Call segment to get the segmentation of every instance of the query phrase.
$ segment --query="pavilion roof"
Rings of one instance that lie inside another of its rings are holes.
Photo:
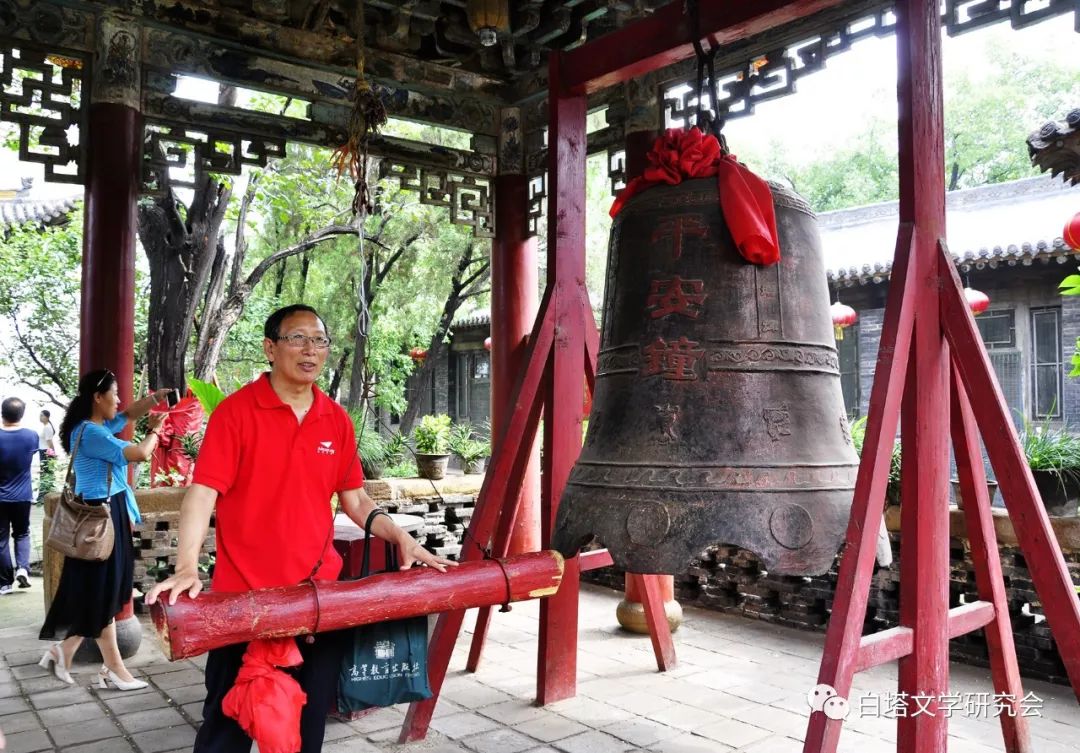
[[[48,224],[57,224],[73,211],[81,199],[81,195],[63,198],[41,199],[12,198],[8,199],[0,199],[0,228],[29,223]]]
[[[1029,136],[1027,141],[1031,159],[1040,169],[1075,185],[1080,183],[1080,107],[1069,112],[1063,122],[1050,121]]]

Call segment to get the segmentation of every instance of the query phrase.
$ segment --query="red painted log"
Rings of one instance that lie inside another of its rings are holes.
[[[165,655],[171,660],[193,657],[215,648],[258,639],[312,634],[317,623],[319,632],[415,616],[546,597],[559,591],[565,562],[557,552],[546,551],[516,556],[501,561],[485,560],[467,563],[442,573],[426,568],[376,575],[357,581],[325,581],[240,593],[205,593],[194,599],[182,595],[172,607],[160,599],[150,609]]]

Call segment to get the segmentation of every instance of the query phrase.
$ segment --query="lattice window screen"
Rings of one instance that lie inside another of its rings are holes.
[[[1014,423],[1018,428],[1022,425],[1023,407],[1023,391],[1021,355],[1019,351],[990,350],[989,356],[1000,386],[1011,414]]]

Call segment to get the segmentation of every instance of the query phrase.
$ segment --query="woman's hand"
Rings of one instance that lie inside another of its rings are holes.
[[[146,596],[144,601],[148,605],[154,604],[160,595],[167,593],[169,606],[174,605],[179,595],[185,592],[194,600],[201,591],[203,586],[196,569],[178,569],[175,574],[171,576],[164,581],[155,585]]]
[[[154,391],[152,395],[155,404],[159,403],[165,400],[169,394],[169,393],[173,392],[175,388],[161,388]]]
[[[446,572],[447,567],[457,567],[459,563],[445,558],[434,555],[427,550],[407,533],[402,531],[398,539],[400,570],[404,571],[412,568],[413,564],[417,562],[442,572]]]
[[[151,433],[161,428],[166,417],[166,414],[162,413],[155,413],[149,415],[147,419],[148,429]]]

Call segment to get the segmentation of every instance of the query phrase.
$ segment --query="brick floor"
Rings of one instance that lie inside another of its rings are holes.
[[[646,750],[656,753],[799,753],[808,715],[805,694],[814,684],[823,637],[688,607],[676,638],[679,666],[666,674],[657,674],[648,639],[618,630],[613,614],[620,595],[587,585],[582,589],[578,696],[541,708],[533,706],[538,605],[517,604],[510,614],[495,613],[481,667],[474,676],[463,671],[471,633],[466,632],[456,651],[427,740],[399,746],[395,741],[404,718],[404,708],[382,709],[352,722],[329,722],[323,753],[365,753],[392,750],[402,753],[617,753]],[[73,672],[78,685],[66,688],[35,664],[46,646],[35,639],[42,616],[39,580],[28,593],[0,599],[0,727],[7,735],[7,753],[177,753],[189,751],[201,716],[203,659],[170,663],[164,660],[148,625],[139,654],[128,662],[134,674],[150,683],[146,690],[134,693],[91,688],[96,666],[78,665]],[[1069,688],[1028,680],[1024,687],[1044,701],[1038,717],[1030,719],[1034,750],[1044,753],[1075,751],[1080,731],[1080,710]],[[855,700],[839,744],[844,753],[875,753],[895,750],[895,721],[861,710]],[[987,714],[951,720],[949,753],[989,753],[1002,750],[999,721]],[[857,676],[851,698],[887,699],[896,689],[896,666],[885,666]],[[991,692],[989,672],[953,663],[951,693]]]

